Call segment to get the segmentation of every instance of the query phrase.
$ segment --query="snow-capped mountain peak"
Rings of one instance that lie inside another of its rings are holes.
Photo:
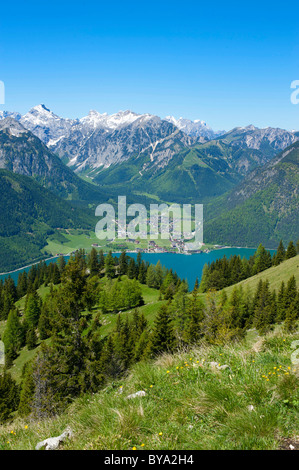
[[[43,104],[41,104],[34,107],[28,111],[25,115],[21,117],[20,121],[23,125],[25,127],[31,131],[47,144],[50,141],[66,135],[71,127],[75,121],[70,119],[66,119],[62,118],[55,114]]]
[[[193,121],[189,119],[181,118],[177,119],[173,116],[166,116],[164,119],[174,125],[187,134],[194,137],[199,138],[206,138],[210,139],[214,138],[217,134],[207,125],[205,121],[197,119]]]

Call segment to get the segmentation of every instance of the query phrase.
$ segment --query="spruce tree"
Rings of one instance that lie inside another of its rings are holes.
[[[12,419],[12,413],[17,409],[19,400],[19,389],[15,381],[7,371],[4,371],[2,374],[0,371],[0,424],[3,424],[11,419]]]
[[[13,360],[17,357],[21,347],[24,345],[24,331],[19,319],[18,310],[14,309],[10,311],[7,321],[3,336],[3,341],[5,348],[5,363],[7,368],[11,367]]]
[[[188,303],[187,309],[188,323],[186,331],[184,336],[185,340],[188,344],[192,344],[197,343],[202,335],[201,327],[201,323],[203,319],[203,305],[201,301],[198,296],[198,292],[199,288],[198,280],[196,280],[194,288],[192,292],[192,296]]]
[[[299,293],[298,293],[287,309],[284,324],[284,330],[289,333],[292,332],[296,331],[297,327],[298,327],[299,313]]]
[[[170,352],[174,350],[176,343],[175,335],[172,324],[172,319],[169,313],[168,306],[164,304],[160,308],[154,323],[154,327],[151,340],[151,354],[159,354],[165,352]]]
[[[262,283],[262,287],[259,293],[259,297],[256,306],[254,310],[254,315],[253,326],[257,329],[260,334],[265,334],[270,328],[270,326],[273,322],[272,305],[273,299],[270,292],[269,287],[269,283],[266,279],[266,281]]]
[[[105,272],[106,276],[110,279],[114,278],[115,274],[115,267],[114,260],[112,255],[112,251],[108,251],[110,252],[106,255],[105,262]]]
[[[65,268],[66,264],[65,257],[61,255],[58,260],[58,267],[61,274],[62,274]]]
[[[123,250],[119,258],[119,275],[122,275],[120,276],[127,274],[128,264],[128,262],[126,252],[127,251]]]
[[[288,281],[286,288],[285,295],[285,308],[287,309],[290,305],[295,299],[297,294],[297,289],[295,276],[293,275]]]
[[[28,350],[31,350],[36,348],[37,344],[37,336],[34,328],[32,327],[28,329],[26,335],[26,343]]]
[[[286,311],[286,292],[285,285],[284,281],[282,281],[280,287],[277,298],[277,305],[276,322],[280,323],[285,319]]]
[[[18,410],[19,415],[23,417],[27,416],[31,414],[32,410],[31,404],[34,396],[35,388],[33,377],[33,372],[32,363],[30,362],[25,365],[22,376],[22,380],[20,394],[20,398]]]
[[[35,292],[28,294],[28,297],[25,309],[25,322],[27,327],[30,328],[34,328],[37,326],[41,310],[41,300],[39,296],[36,291]]]
[[[89,257],[88,264],[89,269],[91,277],[97,275],[99,272],[100,267],[99,264],[98,255],[97,250],[93,247],[91,250]]]
[[[296,256],[297,254],[296,248],[295,247],[293,243],[293,241],[290,241],[288,246],[287,248],[286,255],[286,259],[289,259]]]
[[[279,247],[278,245],[277,251],[274,258],[274,265],[276,266],[280,264],[281,262],[285,260],[286,254],[284,246],[282,240],[280,240]]]

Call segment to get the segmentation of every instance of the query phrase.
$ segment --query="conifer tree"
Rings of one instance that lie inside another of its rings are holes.
[[[284,246],[282,240],[280,240],[279,246],[278,246],[276,254],[274,258],[274,265],[276,266],[280,264],[281,262],[285,260],[286,254]]]
[[[123,367],[120,360],[115,351],[114,343],[111,335],[110,335],[103,349],[102,354],[100,360],[100,369],[103,375],[106,379],[110,378],[111,379],[115,379],[119,377],[123,372]]]
[[[299,293],[297,293],[296,297],[290,304],[286,311],[286,314],[284,324],[284,330],[289,333],[292,332],[296,331],[297,327],[298,327],[299,313]]]
[[[34,394],[35,389],[33,377],[33,370],[32,361],[25,363],[23,368],[22,375],[22,380],[20,392],[20,398],[18,410],[19,415],[23,417],[29,415],[32,411],[31,404]]]
[[[65,257],[61,255],[58,260],[58,267],[61,274],[62,274],[65,268],[66,264]]]
[[[32,327],[31,327],[27,330],[26,337],[26,344],[28,348],[28,350],[30,350],[34,349],[37,345],[37,336],[34,328]]]
[[[198,279],[196,279],[195,285],[193,290],[192,295],[187,307],[187,315],[189,319],[185,335],[185,340],[188,344],[192,344],[197,343],[202,335],[201,327],[201,323],[203,319],[203,305],[201,301],[198,296],[199,286]]]
[[[288,308],[293,301],[295,300],[297,293],[297,289],[295,276],[293,275],[288,281],[286,288],[285,295],[285,308],[288,309]]]
[[[174,332],[172,325],[172,320],[167,305],[163,304],[160,308],[156,317],[154,325],[154,329],[152,334],[151,343],[151,354],[158,354],[164,352],[170,352],[174,350],[176,343]]]
[[[142,259],[141,264],[139,269],[138,280],[141,284],[145,284],[146,283],[147,269],[145,262]]]
[[[260,334],[263,334],[270,330],[270,326],[273,322],[272,305],[273,300],[269,288],[269,283],[267,280],[264,282],[262,282],[262,286],[260,290],[257,303],[254,310],[254,315],[253,326],[257,329]]]
[[[5,346],[5,363],[7,368],[11,367],[13,360],[17,357],[21,347],[24,345],[24,331],[19,319],[18,310],[14,309],[10,311],[7,321],[3,336],[3,342]]]
[[[272,261],[270,252],[266,250],[262,244],[260,244],[254,256],[253,274],[256,274],[263,271],[268,268],[272,266]]]
[[[41,310],[41,300],[39,296],[36,291],[35,292],[28,294],[28,297],[25,309],[25,322],[27,327],[29,328],[33,327],[34,328],[37,326]]]
[[[17,409],[19,400],[19,389],[15,381],[7,371],[3,371],[3,373],[0,373],[0,424],[3,424],[8,421],[12,418],[12,413]]]
[[[284,281],[282,281],[280,287],[277,298],[277,305],[276,322],[280,323],[285,319],[286,309],[286,292],[285,285]]]
[[[97,250],[93,247],[92,248],[89,256],[88,265],[91,277],[97,275],[99,272],[99,267],[100,269],[99,263]]]
[[[121,276],[127,274],[128,266],[128,262],[126,252],[127,251],[123,250],[119,258],[119,275]]]
[[[290,241],[288,246],[287,249],[285,257],[287,259],[289,259],[296,256],[297,254],[296,248],[295,247],[293,243],[293,241]]]
[[[115,267],[114,260],[112,255],[112,251],[108,251],[110,252],[106,255],[105,262],[105,273],[108,278],[111,279],[115,276]]]
[[[135,262],[136,261],[132,258],[130,258],[130,259],[127,270],[127,274],[129,278],[129,279],[133,279],[137,277],[137,268]]]

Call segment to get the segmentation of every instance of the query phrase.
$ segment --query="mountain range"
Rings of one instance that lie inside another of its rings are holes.
[[[121,111],[112,115],[91,111],[87,116],[80,119],[68,119],[57,116],[44,105],[38,105],[24,115],[14,112],[0,111],[0,169],[7,171],[11,176],[18,175],[34,180],[34,184],[58,198],[55,204],[68,211],[85,209],[80,214],[80,223],[89,228],[96,204],[109,201],[115,204],[118,195],[126,195],[129,202],[141,202],[147,205],[151,202],[205,203],[205,241],[212,243],[249,246],[254,246],[261,242],[272,248],[282,238],[287,240],[298,237],[299,230],[298,209],[298,178],[299,132],[270,128],[260,129],[252,125],[245,127],[237,127],[229,131],[214,132],[204,121],[197,120],[179,119],[169,116],[164,119],[150,114],[138,114],[131,111]],[[20,233],[25,232],[19,224]]]
[[[93,177],[102,170],[114,165],[147,153],[151,161],[165,167],[176,153],[192,148],[196,145],[216,140],[234,147],[243,151],[243,156],[249,148],[250,155],[254,155],[257,165],[273,157],[276,153],[290,145],[299,138],[298,133],[285,130],[272,128],[260,129],[251,125],[246,127],[238,127],[229,132],[221,131],[214,132],[204,121],[198,120],[193,121],[181,118],[177,119],[172,116],[168,116],[164,119],[150,114],[138,114],[131,111],[121,111],[115,114],[100,113],[96,111],[90,111],[88,115],[80,119],[68,119],[60,117],[52,112],[44,104],[33,107],[25,116],[18,113],[0,112],[0,118],[11,117],[19,121],[22,125],[36,136],[54,153],[78,173],[82,173]],[[251,170],[252,166],[248,165],[247,171]],[[247,162],[242,166],[246,169]],[[259,157],[262,152],[263,156]]]

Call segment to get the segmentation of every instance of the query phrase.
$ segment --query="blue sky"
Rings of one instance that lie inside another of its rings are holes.
[[[43,103],[56,113],[65,117],[82,117],[91,109],[111,113],[127,109],[142,113],[148,112],[163,117],[167,115],[205,120],[213,129],[224,129],[251,124],[261,127],[271,126],[299,130],[299,105],[290,104],[291,82],[299,78],[299,32],[295,6],[286,3],[265,1],[237,2],[179,1],[113,1],[59,2],[15,1],[1,5],[0,26],[0,80],[4,81],[6,89],[6,102],[0,109],[14,110],[23,113],[35,105]]]

